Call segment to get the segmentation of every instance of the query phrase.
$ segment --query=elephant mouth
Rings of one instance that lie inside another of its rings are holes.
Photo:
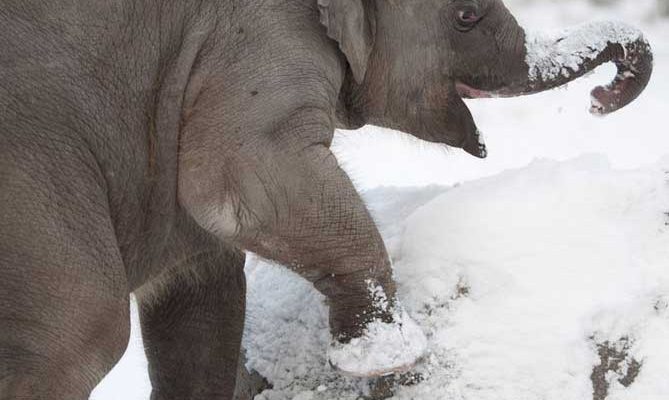
[[[459,80],[454,84],[457,92],[461,98],[472,99],[493,98],[498,96],[493,92],[483,90],[472,87],[461,82]]]

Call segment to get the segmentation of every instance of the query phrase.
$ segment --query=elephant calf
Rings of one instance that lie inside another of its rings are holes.
[[[368,210],[329,148],[335,127],[356,128],[369,123],[408,132],[421,139],[460,148],[482,159],[487,151],[462,97],[511,96],[547,90],[579,77],[603,62],[614,61],[620,70],[612,84],[594,90],[593,113],[609,113],[629,103],[641,93],[651,76],[652,58],[649,45],[637,30],[614,24],[591,25],[554,39],[530,39],[499,0],[3,0],[0,5],[0,399],[84,399],[120,358],[129,339],[129,293],[137,295],[154,399],[230,399],[235,387],[245,307],[244,250],[284,264],[311,282],[328,299],[333,343],[329,358],[336,367],[350,374],[372,375],[407,369],[421,356],[426,339],[397,302],[389,257]],[[377,340],[389,340],[382,356],[364,351]]]

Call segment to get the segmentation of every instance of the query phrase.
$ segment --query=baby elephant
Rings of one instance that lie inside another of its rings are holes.
[[[651,76],[652,57],[649,45],[638,30],[612,23],[591,24],[554,37],[529,37],[499,0],[3,0],[0,5],[0,399],[85,399],[125,352],[129,333],[129,294],[137,295],[154,399],[231,399],[235,389],[245,308],[244,251],[284,264],[308,280],[329,300],[332,343],[328,356],[333,366],[351,375],[374,375],[409,369],[422,355],[426,339],[397,302],[390,259],[367,208],[329,149],[335,127],[354,129],[369,123],[408,132],[423,140],[461,148],[477,157],[486,157],[486,148],[462,97],[513,96],[543,91],[569,82],[605,62],[615,62],[619,72],[612,84],[593,90],[593,113],[606,114],[627,105],[641,93]],[[381,355],[368,351],[376,345],[388,350]]]

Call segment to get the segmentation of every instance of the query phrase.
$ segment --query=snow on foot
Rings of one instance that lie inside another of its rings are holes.
[[[349,343],[334,342],[328,350],[328,358],[333,367],[348,375],[359,377],[383,376],[388,374],[405,372],[411,369],[424,354],[427,346],[427,339],[421,329],[401,307],[397,306],[399,310],[395,313],[394,322],[388,323],[377,319],[369,323],[361,337],[352,339]]]

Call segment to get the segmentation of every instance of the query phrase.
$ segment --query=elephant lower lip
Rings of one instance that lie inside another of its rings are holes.
[[[489,92],[473,88],[461,82],[456,82],[455,86],[458,93],[462,98],[474,99],[481,98],[490,98],[495,97],[494,93]]]

